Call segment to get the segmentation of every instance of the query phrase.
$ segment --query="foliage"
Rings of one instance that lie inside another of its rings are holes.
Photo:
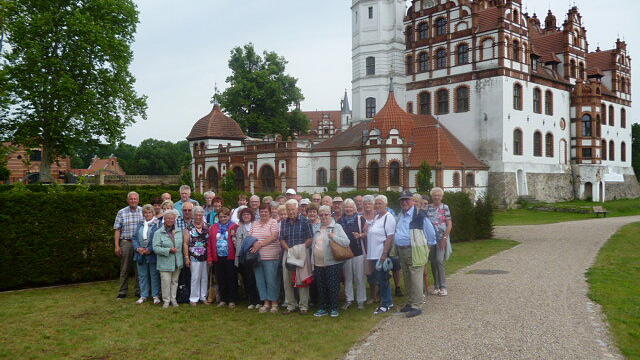
[[[79,144],[104,139],[112,143],[123,138],[124,129],[139,117],[146,117],[146,98],[138,96],[134,88],[135,79],[129,70],[133,55],[131,47],[138,22],[138,11],[132,0],[61,0],[57,1],[22,0],[0,2],[0,15],[6,46],[0,56],[0,135],[26,148],[42,148],[41,181],[52,181],[50,166],[56,158],[72,154],[73,148]]]
[[[256,53],[253,44],[249,43],[243,46],[232,49],[228,65],[232,73],[226,80],[229,86],[223,93],[214,95],[214,101],[219,102],[221,106],[233,119],[239,123],[242,129],[247,131],[249,136],[261,136],[267,134],[280,134],[286,137],[291,136],[294,131],[304,129],[301,116],[297,113],[288,115],[289,109],[304,99],[301,91],[297,86],[297,79],[284,73],[287,61],[276,53],[264,51],[262,56]]]
[[[221,188],[223,192],[236,190],[236,178],[235,171],[231,170],[232,171],[227,171],[227,172],[223,177],[221,183]]]
[[[477,239],[476,232],[482,231],[477,226],[479,222],[475,217],[474,203],[473,202],[468,194],[463,192],[446,192],[443,202],[448,205],[452,215],[453,228],[451,234],[451,242],[467,241]]]
[[[327,183],[326,191],[329,192],[336,192],[338,187],[337,181],[334,180]]]
[[[589,297],[594,301],[599,303],[602,307],[618,346],[627,359],[640,359],[640,342],[638,342],[638,334],[640,334],[640,265],[640,243],[637,236],[640,231],[640,223],[635,223],[624,227],[609,240],[601,250],[593,267],[586,273],[590,287]]]
[[[427,161],[423,161],[419,169],[417,176],[417,191],[420,193],[429,193],[433,187],[432,178],[432,170],[430,166]]]
[[[640,180],[640,123],[636,123],[632,125],[632,152],[631,156],[632,160],[632,166],[635,172],[637,178]]]
[[[488,196],[477,199],[474,210],[474,218],[476,222],[476,230],[475,237],[479,239],[489,239],[493,237],[494,223],[494,205],[492,199]]]
[[[302,135],[307,134],[310,130],[311,126],[311,122],[307,115],[297,108],[290,112],[286,114],[285,120],[289,129],[291,133]]]
[[[0,142],[0,181],[5,181],[9,180],[10,176],[10,171],[7,167],[9,155],[18,149],[15,146],[2,144]]]
[[[181,178],[180,180],[181,184],[189,185],[192,190],[195,189],[193,181],[193,176],[191,170],[187,168],[184,168],[181,174]]]

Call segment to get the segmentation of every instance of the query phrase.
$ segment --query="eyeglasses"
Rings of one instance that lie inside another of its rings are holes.
[[[326,216],[331,216],[331,214],[321,213],[323,214],[319,214],[319,216],[325,217]]]
[[[183,209],[183,212],[192,212],[192,209]]]

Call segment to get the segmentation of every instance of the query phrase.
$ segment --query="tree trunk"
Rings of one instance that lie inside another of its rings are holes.
[[[55,159],[52,158],[50,151],[48,151],[47,146],[43,144],[41,148],[41,156],[42,156],[39,173],[40,177],[39,181],[45,183],[51,183],[56,182],[52,175],[51,165]]]

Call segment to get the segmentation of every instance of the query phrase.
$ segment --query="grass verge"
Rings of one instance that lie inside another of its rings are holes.
[[[164,309],[149,304],[135,305],[132,298],[116,302],[117,287],[115,281],[55,288],[31,290],[0,294],[0,315],[2,322],[0,358],[19,358],[42,359],[60,358],[81,359],[121,359],[126,358],[149,359],[211,358],[230,359],[333,359],[342,357],[354,343],[368,334],[381,318],[373,315],[373,304],[363,311],[352,309],[342,312],[339,318],[316,318],[312,316],[261,314],[254,310],[248,310],[243,302],[234,310],[201,305],[194,307],[183,305],[179,308]],[[451,275],[457,270],[516,245],[513,240],[488,240],[454,244],[454,254],[446,266]]]
[[[599,253],[595,264],[587,273],[588,281],[591,285],[589,295],[592,300],[602,305],[613,335],[619,348],[627,359],[640,359],[640,236],[640,223],[634,223],[623,228],[611,238]]]

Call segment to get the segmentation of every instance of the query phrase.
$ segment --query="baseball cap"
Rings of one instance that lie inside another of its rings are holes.
[[[287,190],[286,193],[286,194],[295,195],[296,195],[296,191],[293,189],[291,188]]]

